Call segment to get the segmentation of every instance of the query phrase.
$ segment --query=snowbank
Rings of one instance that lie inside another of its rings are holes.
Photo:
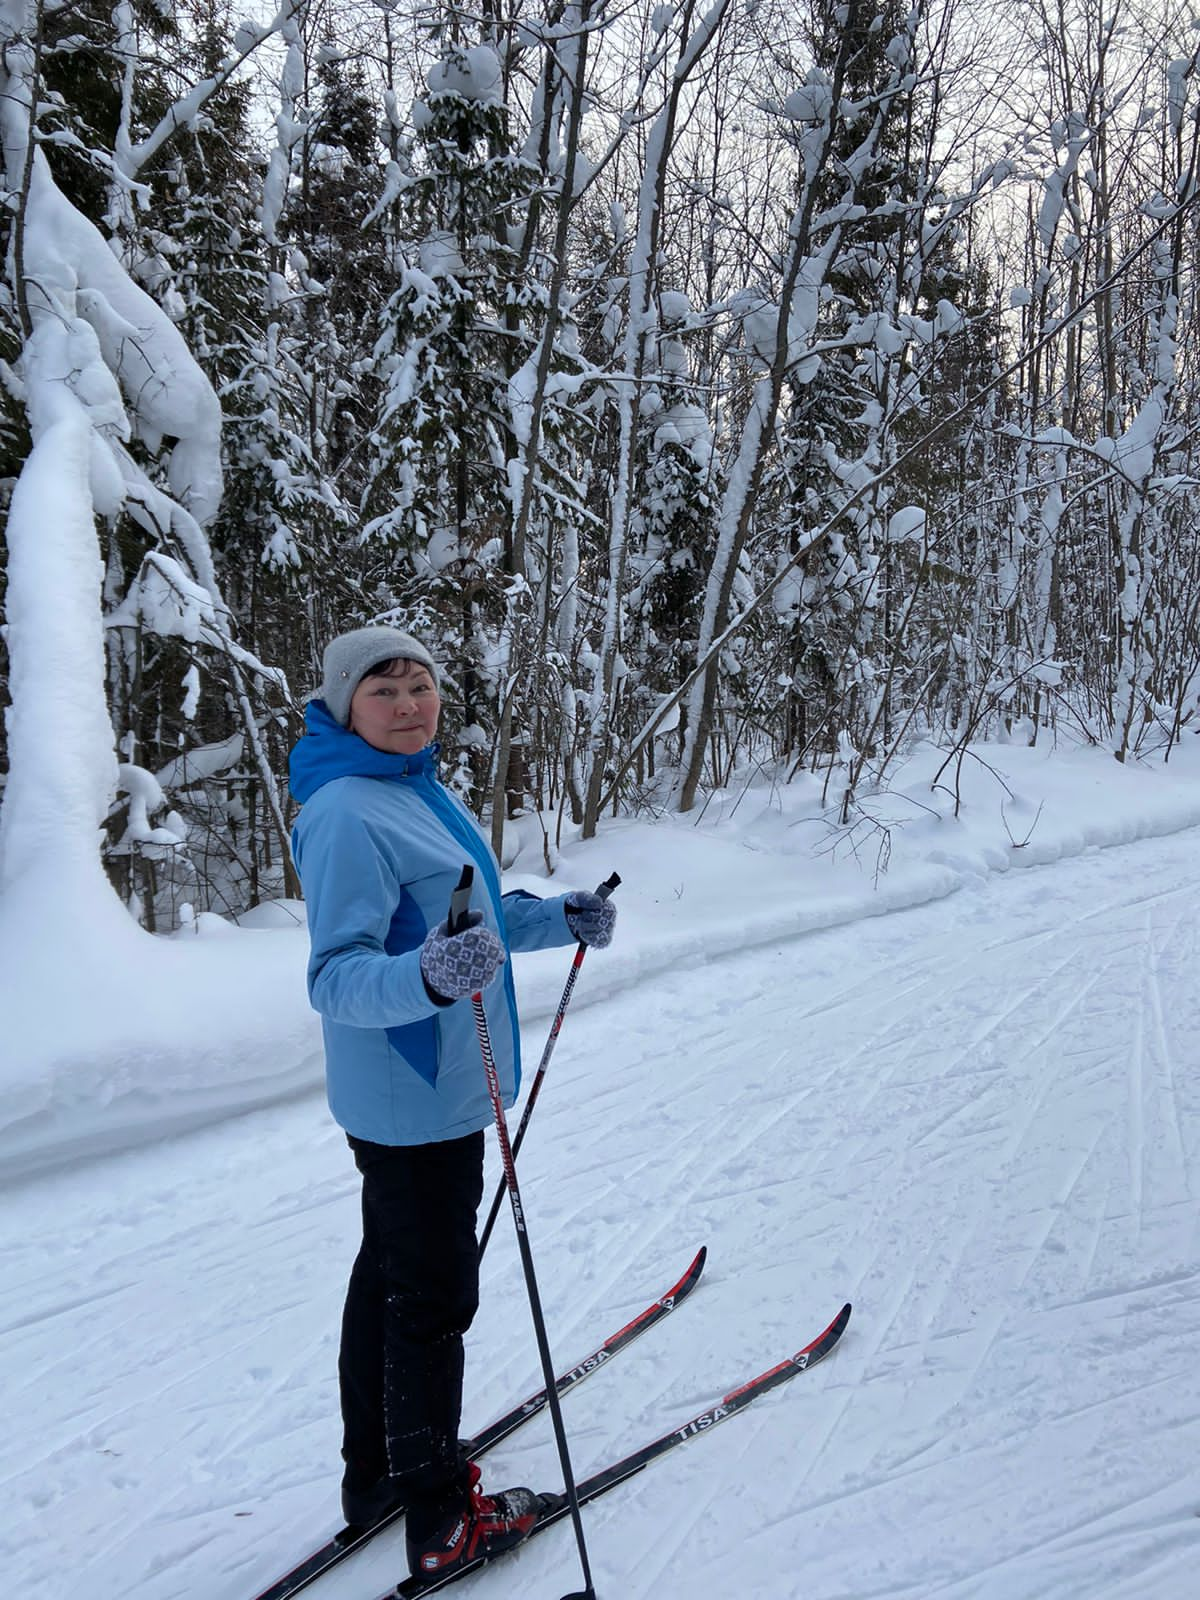
[[[11,916],[0,924],[0,1042],[0,1170],[8,1178],[145,1142],[295,1095],[321,1082],[322,1060],[319,1021],[308,1007],[304,984],[305,939],[300,931],[242,930],[213,917],[201,917],[195,932],[169,939],[154,939],[130,925],[131,939],[93,939],[80,924],[23,943],[13,936]]]
[[[1121,766],[1102,750],[1051,751],[1017,745],[980,747],[930,787],[945,757],[930,746],[918,751],[887,792],[865,800],[867,818],[850,831],[833,829],[822,809],[820,785],[808,775],[785,787],[754,783],[713,796],[702,815],[610,822],[597,840],[567,844],[555,880],[547,881],[537,841],[518,853],[505,885],[543,893],[596,884],[615,869],[621,874],[619,935],[611,950],[590,955],[572,1005],[581,1008],[676,965],[709,961],[732,950],[776,945],[817,930],[918,905],[1003,872],[1200,825],[1200,751],[1189,742],[1167,765]],[[319,1088],[322,1080],[320,1029],[303,992],[306,938],[294,905],[258,908],[240,928],[206,916],[186,936],[116,940],[91,937],[85,924],[40,935],[31,916],[26,939],[11,916],[0,927],[0,1016],[4,1017],[0,1097],[0,1162],[8,1178],[121,1148]],[[518,985],[534,1060],[567,971],[566,951],[519,957]]]

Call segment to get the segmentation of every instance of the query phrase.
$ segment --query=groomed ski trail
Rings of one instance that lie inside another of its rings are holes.
[[[1187,1600],[1200,1534],[1200,1070],[1200,836],[1192,832],[1008,876],[940,902],[674,973],[571,1017],[521,1159],[522,1187],[555,1356],[560,1367],[645,1303],[666,1270],[706,1239],[710,1266],[690,1304],[572,1400],[567,1416],[577,1471],[583,1474],[774,1361],[831,1304],[854,1301],[854,1321],[834,1360],[723,1426],[718,1437],[599,1501],[588,1513],[589,1545],[601,1600],[683,1600],[718,1593],[777,1600]],[[0,1223],[6,1281],[0,1350],[9,1426],[0,1443],[0,1569],[21,1600],[244,1600],[337,1521],[336,1336],[342,1289],[354,1247],[356,1188],[348,1152],[313,1099],[5,1191]],[[512,1229],[501,1226],[484,1265],[484,1305],[471,1337],[466,1425],[480,1425],[538,1380]],[[575,1579],[570,1533],[558,1533],[469,1583],[475,1600],[555,1600]],[[403,1574],[402,1540],[384,1538],[312,1591],[321,1600],[367,1600]],[[537,1423],[492,1455],[488,1481],[559,1486],[550,1429]]]

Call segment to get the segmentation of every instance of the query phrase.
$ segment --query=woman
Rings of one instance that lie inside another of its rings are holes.
[[[344,1434],[343,1512],[352,1526],[369,1526],[403,1504],[412,1573],[432,1576],[519,1542],[536,1519],[538,1498],[526,1488],[486,1496],[458,1441],[463,1379],[463,1338],[479,1303],[476,1215],[483,1188],[483,1130],[494,1120],[468,996],[482,992],[505,1101],[511,1106],[519,1084],[519,1037],[508,953],[574,943],[609,944],[616,908],[586,891],[542,901],[525,893],[502,895],[495,858],[472,816],[436,778],[439,670],[423,644],[395,628],[366,627],[341,635],[326,648],[321,696],[307,706],[306,735],[291,754],[291,788],[302,805],[292,845],[306,899],[311,942],[308,983],[312,1005],[322,1015],[330,1108],[347,1136],[362,1178],[363,1242],[351,1274],[344,1313],[339,1368]],[[451,894],[467,861],[476,868],[469,926],[451,935],[445,925]]]

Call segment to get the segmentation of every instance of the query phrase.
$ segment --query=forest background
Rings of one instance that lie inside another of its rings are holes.
[[[0,293],[0,466],[3,572],[0,905],[62,909],[95,892],[154,932],[294,893],[284,769],[327,638],[345,627],[384,620],[420,634],[446,667],[445,770],[508,859],[533,836],[550,870],[565,828],[588,839],[607,812],[691,811],[731,782],[818,774],[830,824],[847,830],[917,742],[937,744],[952,775],[971,741],[1085,739],[1127,760],[1164,759],[1196,720],[1200,638],[1197,508],[1197,16],[1172,0],[1020,0],[1002,12],[973,0],[829,4],[828,0],[422,5],[403,0],[291,0],[269,20],[200,0],[0,0],[5,276]]]

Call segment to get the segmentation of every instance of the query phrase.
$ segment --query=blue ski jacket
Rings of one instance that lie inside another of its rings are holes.
[[[420,946],[430,928],[445,920],[464,862],[476,868],[470,904],[513,952],[575,943],[564,912],[566,896],[543,900],[523,892],[502,895],[496,859],[474,818],[436,777],[437,744],[411,757],[379,751],[340,725],[318,699],[306,708],[306,734],[290,753],[290,789],[302,806],[291,840],[305,896],[311,945],[307,976],[310,1001],[322,1017],[329,1105],[338,1124],[355,1137],[386,1145],[413,1145],[457,1138],[489,1126],[493,1115],[470,1002],[439,1005],[428,997],[419,967]],[[510,961],[506,963],[483,994],[505,1104],[514,1103],[520,1079],[519,1032]]]

